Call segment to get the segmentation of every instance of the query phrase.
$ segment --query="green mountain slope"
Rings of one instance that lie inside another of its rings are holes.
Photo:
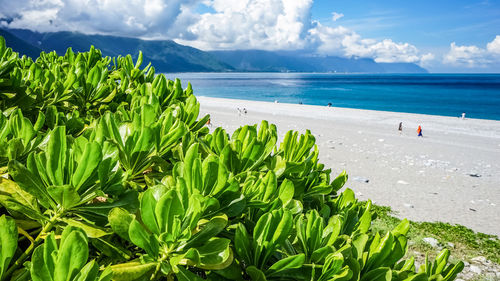
[[[54,50],[59,54],[64,54],[68,47],[72,47],[73,51],[83,52],[88,50],[91,44],[102,50],[103,55],[112,56],[116,56],[129,53],[134,57],[138,56],[139,49],[143,51],[145,62],[151,62],[159,72],[195,72],[232,71],[232,67],[217,60],[213,55],[195,48],[181,45],[169,40],[143,40],[134,38],[99,35],[89,35],[72,32],[62,32],[40,33],[24,30],[10,29],[9,32],[39,48],[44,51],[49,52]],[[15,48],[12,49],[19,51]]]
[[[11,48],[15,51],[19,52],[21,56],[24,55],[34,58],[37,58],[42,50],[27,42],[15,36],[9,32],[5,30],[0,29],[0,36],[4,37],[7,47]]]
[[[351,73],[427,73],[425,69],[413,63],[378,63],[368,58],[347,58],[332,56],[313,56],[302,51],[272,51],[250,50],[218,51],[207,52],[194,48],[178,44],[171,40],[143,40],[135,38],[101,35],[89,35],[73,32],[61,32],[41,33],[20,29],[10,29],[6,30],[0,30],[1,34],[6,34],[6,40],[14,50],[36,58],[41,50],[48,52],[55,50],[59,54],[64,54],[68,47],[72,47],[73,51],[86,52],[92,44],[103,51],[103,55],[114,56],[130,53],[134,57],[138,56],[139,49],[143,51],[145,62],[151,62],[158,72],[221,72],[232,71],[273,72],[328,72]]]

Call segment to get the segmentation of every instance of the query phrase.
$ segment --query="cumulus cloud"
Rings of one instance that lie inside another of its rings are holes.
[[[354,31],[339,25],[333,26],[326,26],[311,18],[311,8],[314,0],[184,0],[135,0],[131,1],[109,0],[0,0],[0,25],[16,28],[27,28],[43,32],[64,30],[159,39],[173,39],[177,42],[206,50],[238,49],[285,50],[306,50],[312,53],[350,57],[363,57],[372,58],[378,62],[412,62],[417,63],[429,60],[431,54],[421,54],[417,48],[409,43],[395,42],[390,39],[378,40],[363,38]],[[332,12],[333,23],[343,17],[342,13]],[[201,3],[207,7],[209,12],[199,13],[197,7]],[[499,50],[498,43],[492,42],[491,50]],[[2,22],[1,18],[10,20]]]
[[[452,65],[457,66],[470,67],[468,68],[487,67],[496,64],[500,63],[500,35],[497,35],[493,41],[489,42],[485,48],[481,48],[477,46],[473,45],[467,46],[460,46],[453,42],[450,45],[450,49],[448,53],[444,56],[443,63]]]
[[[5,20],[2,24],[11,28],[26,28],[42,32],[66,30],[87,33],[98,33],[133,36],[138,37],[149,37],[158,36],[166,32],[173,27],[182,11],[182,7],[196,2],[196,0],[136,0],[132,1],[108,0],[0,0],[1,13],[0,18],[9,19],[8,23]]]
[[[288,1],[284,0],[243,0],[239,1],[214,0],[205,3],[216,12],[202,14],[197,22],[186,29],[191,33],[197,35],[197,39],[191,42],[185,41],[180,42],[204,49],[260,49],[264,50],[287,49],[301,49],[307,47],[307,33],[310,23],[310,16],[309,12],[313,2],[309,0]]]
[[[339,20],[340,18],[344,17],[344,14],[342,13],[333,12],[332,15],[332,20],[335,21]]]
[[[430,54],[420,54],[419,50],[414,46],[408,43],[396,43],[390,39],[386,39],[379,41],[372,39],[365,39],[355,32],[342,26],[334,27],[324,26],[317,22],[315,28],[310,30],[311,34],[317,37],[319,40],[318,52],[327,55],[341,55],[349,57],[365,57],[372,58],[377,62],[400,62],[417,63],[423,60],[428,60],[434,55]]]
[[[487,51],[494,54],[500,54],[500,35],[497,35],[493,41],[488,43],[487,46]]]

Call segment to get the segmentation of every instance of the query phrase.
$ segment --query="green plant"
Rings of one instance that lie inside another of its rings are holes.
[[[238,128],[230,137],[223,128],[216,128],[211,134],[205,124],[209,116],[199,117],[200,107],[190,84],[183,90],[180,80],[170,81],[162,74],[157,75],[149,64],[142,69],[143,58],[140,52],[135,63],[130,55],[116,58],[103,57],[100,51],[92,47],[86,53],[75,53],[69,48],[63,57],[54,52],[44,53],[35,61],[12,52],[1,39],[0,44],[0,205],[0,280],[230,280],[453,280],[463,267],[463,263],[450,264],[448,251],[441,252],[434,261],[428,261],[417,271],[412,258],[406,258],[409,223],[405,220],[381,233],[371,231],[372,222],[376,217],[371,203],[359,203],[350,189],[339,192],[348,179],[345,171],[332,180],[329,171],[319,161],[319,154],[312,133],[287,132],[281,144],[277,147],[277,128],[266,121]]]

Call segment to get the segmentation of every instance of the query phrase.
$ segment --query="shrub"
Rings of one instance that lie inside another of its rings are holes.
[[[278,146],[276,126],[264,121],[259,126],[242,126],[230,136],[220,127],[210,133],[205,124],[210,116],[199,117],[199,105],[190,86],[183,90],[180,80],[170,81],[162,74],[155,75],[154,68],[149,65],[142,69],[142,53],[134,64],[131,56],[114,58],[104,57],[92,46],[89,52],[74,54],[70,48],[63,57],[54,53],[42,53],[36,61],[26,57],[19,58],[0,38],[0,184],[0,280],[338,280],[453,280],[463,267],[463,263],[448,264],[449,252],[444,249],[433,262],[427,261],[416,271],[413,258],[406,259],[408,223],[405,219],[394,229],[382,236],[370,230],[373,213],[370,204],[359,204],[350,188],[338,193],[348,179],[345,171],[332,180],[329,171],[319,161],[314,136],[307,130],[304,135],[290,130]]]

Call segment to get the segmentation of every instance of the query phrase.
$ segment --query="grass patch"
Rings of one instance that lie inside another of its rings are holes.
[[[431,237],[437,239],[442,247],[450,249],[454,259],[465,260],[469,260],[474,257],[483,256],[495,263],[500,264],[500,241],[497,236],[479,233],[460,225],[453,225],[448,223],[436,222],[416,222],[410,221],[410,230],[408,234],[409,246],[409,256],[413,253],[428,253],[430,257],[437,254],[437,250],[422,240],[424,237]],[[377,218],[372,223],[372,231],[387,233],[400,223],[401,219],[392,215],[392,211],[390,207],[373,205],[373,210],[376,214]],[[452,247],[447,243],[453,243]]]

